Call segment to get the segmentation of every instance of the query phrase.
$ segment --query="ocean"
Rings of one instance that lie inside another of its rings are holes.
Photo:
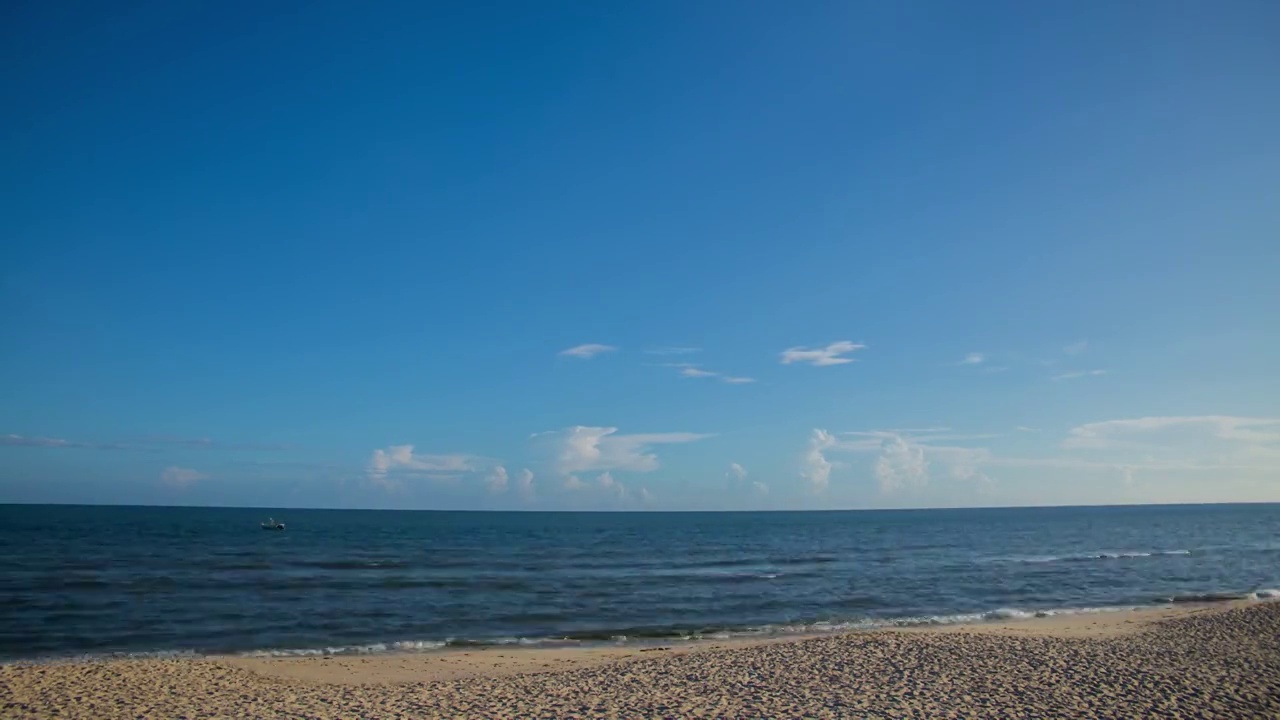
[[[647,643],[972,621],[1068,612],[1098,612],[1215,596],[1280,597],[1280,504],[1241,505],[756,513],[498,513],[0,505],[0,660],[219,654],[293,655],[425,651],[458,646]],[[288,524],[285,532],[268,532],[258,526],[270,515]]]

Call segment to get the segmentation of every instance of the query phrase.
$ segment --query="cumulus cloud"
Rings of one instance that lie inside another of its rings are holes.
[[[555,467],[560,474],[567,475],[580,472],[613,471],[651,472],[659,467],[659,460],[652,447],[660,445],[687,443],[710,437],[709,435],[683,432],[663,433],[619,434],[616,427],[575,426],[561,431],[538,434],[538,438],[549,446],[554,456]]]
[[[728,470],[726,474],[730,479],[741,481],[747,477],[747,472],[743,466],[737,463],[730,463]]]
[[[881,453],[875,464],[875,475],[879,483],[881,492],[889,493],[901,490],[921,487],[927,482],[929,464],[925,457],[923,447],[917,444],[910,443],[900,435],[890,435],[882,444]]]
[[[600,354],[617,351],[617,347],[613,346],[595,343],[587,343],[568,348],[559,352],[559,356],[573,357],[583,359],[590,359]]]
[[[1092,377],[1106,375],[1110,371],[1103,369],[1092,369],[1094,370],[1075,371],[1067,372],[1053,376],[1053,381],[1062,381],[1078,379],[1086,377]]]
[[[824,493],[829,484],[830,475],[834,465],[825,455],[825,451],[835,446],[838,441],[834,436],[825,430],[819,429],[814,429],[802,459],[801,475],[809,484],[812,491],[816,493]]]
[[[472,472],[477,471],[479,459],[472,456],[459,454],[447,455],[438,455],[414,453],[414,445],[397,445],[374,450],[367,465],[368,475],[374,479],[382,479],[393,473],[419,474],[426,475]]]
[[[490,474],[486,479],[486,485],[490,494],[501,494],[507,491],[509,482],[508,473],[504,466],[500,465],[494,467]]]
[[[526,467],[516,476],[516,490],[521,497],[527,500],[532,499],[534,495],[534,473]]]
[[[818,367],[844,364],[854,362],[854,358],[843,357],[848,354],[866,348],[864,344],[856,343],[849,341],[838,341],[821,348],[793,347],[782,352],[780,356],[780,364],[805,363]]]
[[[585,485],[576,475],[569,475],[565,477],[563,484],[564,489],[572,491],[584,489]]]
[[[959,481],[969,481],[986,486],[991,481],[979,468],[991,458],[986,449],[931,444],[944,441],[964,441],[995,437],[987,434],[951,434],[948,428],[925,428],[921,429],[861,431],[844,433],[838,436],[821,429],[814,430],[802,460],[802,474],[819,493],[828,486],[832,469],[841,466],[827,457],[831,452],[875,454],[872,472],[882,493],[889,494],[920,489],[928,484],[935,468],[944,478]]]
[[[614,478],[610,472],[606,471],[597,476],[596,481],[597,485],[602,489],[611,492],[621,498],[626,498],[628,493],[625,485]]]
[[[164,469],[161,474],[161,482],[167,485],[174,487],[183,488],[188,487],[198,482],[209,478],[208,475],[193,469],[175,466],[171,466]]]

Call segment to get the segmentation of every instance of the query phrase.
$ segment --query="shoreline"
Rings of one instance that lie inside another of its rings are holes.
[[[1280,716],[1280,601],[1234,601],[1120,612],[1056,616],[965,625],[853,632],[742,641],[710,641],[667,650],[494,649],[373,657],[160,659],[0,666],[0,717],[97,719],[151,717],[307,717],[323,720],[351,717],[488,718],[495,720],[568,717],[965,717],[1008,716],[1121,718],[1162,717],[1252,718]]]
[[[836,636],[848,633],[869,633],[885,631],[945,632],[960,629],[1018,627],[1049,625],[1072,625],[1072,618],[1118,615],[1137,615],[1196,607],[1223,607],[1243,603],[1280,600],[1280,589],[1262,589],[1245,592],[1212,592],[1172,597],[1151,604],[1047,608],[1038,610],[1010,608],[932,616],[903,616],[832,622],[821,621],[725,629],[707,633],[656,635],[607,640],[600,636],[588,638],[557,637],[380,641],[361,644],[234,651],[210,651],[194,649],[110,652],[36,656],[0,659],[0,667],[15,665],[41,665],[163,660],[199,660],[280,662],[341,659],[354,660],[462,655],[493,652],[610,655],[693,648],[709,645],[749,645]]]
[[[712,651],[734,650],[839,637],[893,633],[933,635],[964,634],[1055,637],[1060,639],[1113,637],[1138,632],[1153,624],[1199,614],[1221,612],[1273,601],[1269,599],[1234,599],[1225,601],[1171,604],[1148,607],[1122,607],[1030,617],[1015,617],[959,623],[851,629],[751,637],[710,638],[649,644],[557,647],[494,646],[354,655],[271,656],[215,655],[191,660],[206,660],[249,671],[264,677],[307,683],[349,685],[431,682],[557,672],[660,657],[672,657]]]

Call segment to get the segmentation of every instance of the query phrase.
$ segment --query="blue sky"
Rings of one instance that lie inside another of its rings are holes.
[[[345,507],[607,509],[817,508],[1280,500],[1280,85],[1276,3],[515,3],[249,4],[152,2],[123,5],[29,3],[6,14],[0,271],[0,501]]]

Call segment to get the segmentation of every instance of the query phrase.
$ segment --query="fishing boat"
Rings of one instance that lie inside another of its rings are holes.
[[[274,530],[281,531],[285,530],[286,525],[282,522],[275,521],[274,518],[270,518],[266,521],[261,523],[262,530]]]

